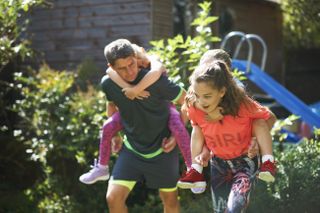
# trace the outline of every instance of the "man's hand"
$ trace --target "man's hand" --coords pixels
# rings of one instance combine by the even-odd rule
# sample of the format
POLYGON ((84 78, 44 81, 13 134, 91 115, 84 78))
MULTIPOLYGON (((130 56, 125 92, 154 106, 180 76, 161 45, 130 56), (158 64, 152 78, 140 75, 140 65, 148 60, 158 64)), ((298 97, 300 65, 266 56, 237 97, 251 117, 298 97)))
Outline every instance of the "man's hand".
POLYGON ((248 153, 248 157, 250 158, 254 158, 259 152, 259 148, 256 137, 252 137, 251 142, 249 146, 248 153))
POLYGON ((111 152, 114 153, 118 153, 121 149, 123 144, 123 140, 121 136, 119 135, 115 136, 111 139, 111 152))
POLYGON ((165 153, 167 153, 171 151, 175 148, 176 144, 176 141, 174 137, 172 136, 170 137, 167 139, 168 138, 164 138, 162 144, 162 148, 165 153))

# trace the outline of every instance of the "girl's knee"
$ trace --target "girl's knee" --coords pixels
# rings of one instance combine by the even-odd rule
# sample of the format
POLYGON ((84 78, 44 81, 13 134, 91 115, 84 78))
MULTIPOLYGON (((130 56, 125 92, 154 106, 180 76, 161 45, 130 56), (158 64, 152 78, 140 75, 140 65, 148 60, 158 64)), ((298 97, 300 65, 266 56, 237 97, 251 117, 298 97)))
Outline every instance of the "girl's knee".
POLYGON ((227 205, 227 209, 226 212, 231 213, 241 212, 246 208, 247 204, 247 197, 245 195, 236 193, 231 193, 229 197, 227 205))

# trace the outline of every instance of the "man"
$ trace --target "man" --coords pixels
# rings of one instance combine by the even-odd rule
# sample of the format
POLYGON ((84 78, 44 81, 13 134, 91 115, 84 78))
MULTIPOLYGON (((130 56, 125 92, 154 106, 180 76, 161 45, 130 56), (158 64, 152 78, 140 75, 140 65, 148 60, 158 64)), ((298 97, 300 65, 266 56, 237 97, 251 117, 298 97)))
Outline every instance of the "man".
MULTIPOLYGON (((130 192, 137 181, 143 181, 148 187, 159 189, 160 196, 164 206, 164 212, 179 212, 179 203, 177 197, 177 191, 176 184, 179 177, 178 168, 178 155, 174 138, 170 137, 170 133, 167 126, 169 113, 168 105, 170 101, 174 101, 179 104, 183 104, 185 91, 177 85, 169 81, 167 77, 163 76, 152 85, 146 89, 151 94, 148 98, 141 100, 137 99, 131 100, 124 95, 120 87, 115 84, 112 80, 106 76, 101 80, 102 88, 106 95, 108 102, 108 114, 110 115, 118 109, 121 116, 121 121, 124 127, 125 138, 124 145, 114 166, 108 188, 106 197, 109 209, 111 213, 120 213, 128 211, 125 202, 130 192)), ((125 39, 119 39, 112 42, 105 47, 104 53, 110 67, 117 72, 122 79, 131 84, 137 84, 149 70, 145 69, 139 69, 137 65, 137 59, 131 43, 125 39)))

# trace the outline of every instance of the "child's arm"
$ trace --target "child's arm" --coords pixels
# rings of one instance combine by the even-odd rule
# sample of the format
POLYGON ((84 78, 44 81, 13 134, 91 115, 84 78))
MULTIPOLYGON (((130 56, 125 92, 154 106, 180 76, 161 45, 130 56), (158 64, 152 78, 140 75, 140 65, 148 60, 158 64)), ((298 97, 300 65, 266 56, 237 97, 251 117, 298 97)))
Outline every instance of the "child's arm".
POLYGON ((221 107, 217 106, 216 109, 215 108, 212 112, 208 113, 205 117, 205 120, 209 122, 216 122, 223 119, 222 110, 224 109, 221 107))
POLYGON ((199 126, 193 126, 192 132, 191 135, 191 149, 192 163, 197 163, 203 166, 204 163, 203 158, 202 154, 201 156, 204 145, 204 139, 203 135, 199 126))
POLYGON ((129 99, 133 99, 137 97, 137 94, 140 94, 145 89, 154 83, 159 79, 162 74, 166 72, 166 70, 160 61, 156 60, 156 58, 152 56, 148 56, 149 62, 150 60, 151 68, 149 72, 148 72, 138 84, 132 87, 126 87, 122 90, 129 99))
MULTIPOLYGON (((132 85, 131 85, 123 80, 113 69, 109 67, 106 72, 108 74, 112 81, 114 81, 119 87, 124 88, 129 88, 134 86, 132 85)), ((140 98, 138 99, 146 98, 150 96, 150 93, 147 91, 142 90, 139 94, 138 92, 137 94, 134 98, 130 98, 131 100, 135 98, 140 98)), ((129 98, 128 95, 127 97, 129 98)))
POLYGON ((133 86, 123 80, 117 73, 118 72, 114 71, 110 66, 106 71, 107 74, 111 79, 113 81, 119 86, 122 88, 131 87, 133 86))

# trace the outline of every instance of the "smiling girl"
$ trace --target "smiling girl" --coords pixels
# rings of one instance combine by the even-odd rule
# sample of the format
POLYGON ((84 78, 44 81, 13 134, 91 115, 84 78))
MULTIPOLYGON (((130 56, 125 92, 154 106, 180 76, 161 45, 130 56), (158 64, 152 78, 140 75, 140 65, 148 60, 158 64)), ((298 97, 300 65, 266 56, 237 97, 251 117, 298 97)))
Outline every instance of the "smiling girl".
MULTIPOLYGON (((211 166, 211 186, 214 203, 215 212, 225 211, 228 212, 239 212, 245 208, 247 204, 250 191, 253 183, 256 178, 256 174, 258 167, 258 156, 251 158, 247 156, 248 150, 254 130, 253 125, 256 119, 268 120, 271 115, 269 110, 253 100, 246 94, 245 90, 236 83, 227 65, 221 61, 216 61, 210 64, 199 65, 190 78, 190 90, 186 103, 189 117, 193 128, 191 139, 192 143, 200 144, 196 151, 192 150, 193 157, 202 152, 213 153, 213 157, 210 162, 211 166), (221 201, 219 192, 222 189, 226 190, 227 199, 221 195, 225 205, 216 205, 221 201)), ((192 164, 192 169, 187 172, 178 182, 178 186, 182 188, 202 187, 205 183, 203 178, 200 177, 202 167, 200 164, 192 164)), ((260 134, 256 136, 260 142, 271 140, 267 134, 260 134)))

